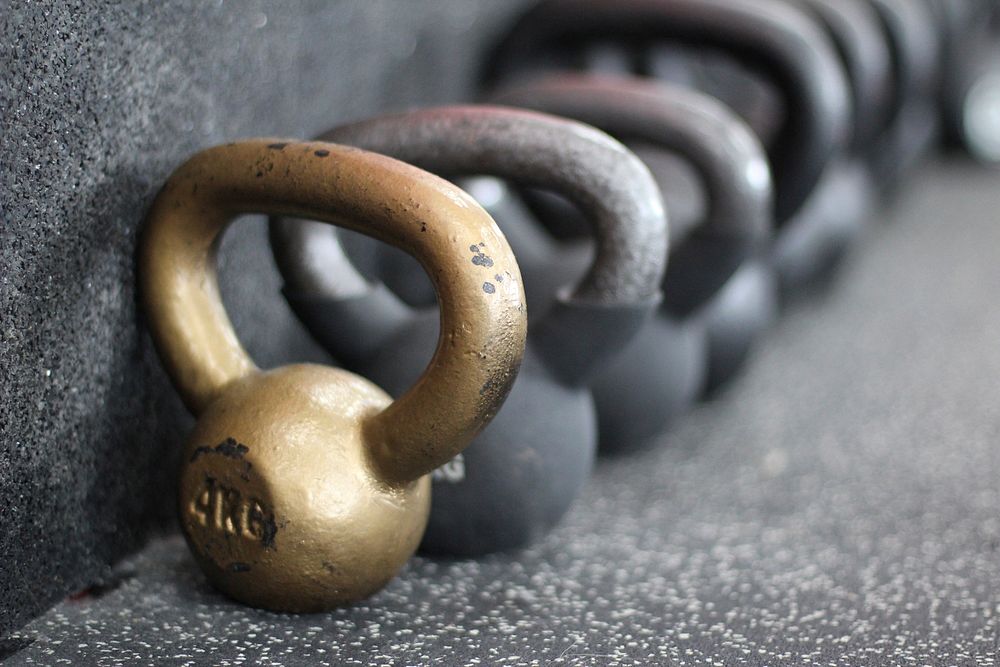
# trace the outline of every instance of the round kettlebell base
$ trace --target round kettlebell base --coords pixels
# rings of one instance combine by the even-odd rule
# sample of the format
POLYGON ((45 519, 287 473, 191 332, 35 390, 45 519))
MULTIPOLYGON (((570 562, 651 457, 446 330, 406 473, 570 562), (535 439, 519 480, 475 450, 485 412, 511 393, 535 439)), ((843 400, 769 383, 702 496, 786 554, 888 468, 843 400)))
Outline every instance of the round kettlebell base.
POLYGON ((707 340, 703 324, 694 317, 679 321, 661 312, 652 317, 635 338, 616 356, 604 366, 591 383, 599 424, 599 451, 601 455, 620 456, 650 447, 656 442, 656 438, 667 430, 677 418, 696 402, 704 384, 708 355, 707 340))
POLYGON ((460 456, 432 474, 434 502, 419 552, 438 557, 467 558, 522 548, 540 539, 561 520, 590 477, 596 456, 597 428, 593 401, 588 390, 559 383, 536 361, 530 345, 526 361, 504 405, 493 420, 460 456))
POLYGON ((213 585, 238 602, 275 611, 312 612, 327 610, 361 600, 383 587, 417 549, 430 508, 430 477, 397 487, 384 484, 372 473, 363 436, 363 421, 387 407, 392 399, 374 384, 343 370, 316 365, 295 365, 251 375, 235 382, 204 411, 186 446, 179 491, 180 523, 194 556, 213 585))

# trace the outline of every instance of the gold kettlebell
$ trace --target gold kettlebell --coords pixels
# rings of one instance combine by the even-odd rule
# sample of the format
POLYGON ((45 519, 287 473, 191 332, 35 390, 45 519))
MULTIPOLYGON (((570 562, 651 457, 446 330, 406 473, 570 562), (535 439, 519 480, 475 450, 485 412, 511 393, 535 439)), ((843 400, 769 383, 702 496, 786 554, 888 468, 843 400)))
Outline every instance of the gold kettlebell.
POLYGON ((165 182, 148 215, 140 248, 141 284, 147 317, 160 356, 184 402, 199 419, 184 449, 179 492, 180 523, 196 559, 214 585, 242 603, 282 611, 320 611, 362 599, 384 586, 416 550, 430 512, 430 472, 451 459, 491 420, 512 385, 524 350, 526 322, 521 276, 509 245, 489 215, 462 190, 422 170, 384 156, 334 144, 255 139, 210 148, 189 159, 165 182), (307 363, 260 371, 240 344, 220 299, 214 261, 220 235, 234 217, 248 213, 295 216, 325 221, 379 238, 415 255, 433 279, 440 303, 441 334, 433 361, 410 390, 395 401, 370 381, 340 369, 307 363), (511 277, 488 291, 482 286, 497 273, 511 277), (482 253, 493 259, 490 268, 471 260, 482 253))

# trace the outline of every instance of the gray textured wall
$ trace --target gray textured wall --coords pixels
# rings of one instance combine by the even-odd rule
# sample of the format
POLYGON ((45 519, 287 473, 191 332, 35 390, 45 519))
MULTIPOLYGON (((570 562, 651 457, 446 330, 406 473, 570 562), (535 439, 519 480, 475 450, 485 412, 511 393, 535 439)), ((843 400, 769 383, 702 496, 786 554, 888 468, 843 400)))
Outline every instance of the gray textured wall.
MULTIPOLYGON (((0 636, 60 597, 98 580, 111 563, 142 542, 150 531, 171 523, 177 443, 190 423, 160 369, 136 306, 134 246, 143 214, 162 180, 188 155, 205 146, 250 135, 309 137, 336 122, 402 107, 467 99, 485 46, 527 0, 343 0, 339 2, 34 2, 0 0, 0 209, 2 232, 0 290, 0 636)), ((238 224, 227 237, 222 254, 223 292, 238 331, 261 365, 270 366, 287 360, 323 358, 290 317, 278 294, 278 284, 260 219, 238 224)))

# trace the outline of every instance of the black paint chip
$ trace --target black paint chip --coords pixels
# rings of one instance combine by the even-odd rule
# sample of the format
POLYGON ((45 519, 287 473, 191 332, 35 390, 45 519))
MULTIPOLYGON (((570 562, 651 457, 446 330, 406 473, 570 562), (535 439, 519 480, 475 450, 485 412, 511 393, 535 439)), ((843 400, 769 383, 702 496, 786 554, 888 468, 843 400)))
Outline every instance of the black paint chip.
POLYGON ((249 449, 246 445, 238 442, 233 438, 227 438, 225 441, 213 447, 203 446, 196 448, 188 461, 192 462, 196 461, 200 456, 213 453, 220 454, 229 458, 238 459, 242 459, 249 449))

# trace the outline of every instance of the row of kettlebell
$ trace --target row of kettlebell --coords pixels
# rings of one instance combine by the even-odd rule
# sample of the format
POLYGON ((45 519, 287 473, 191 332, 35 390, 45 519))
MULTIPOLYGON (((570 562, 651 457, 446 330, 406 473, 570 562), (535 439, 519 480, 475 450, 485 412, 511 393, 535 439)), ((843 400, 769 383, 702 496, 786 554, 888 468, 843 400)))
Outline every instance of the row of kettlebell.
MULTIPOLYGON (((496 119, 506 137, 496 146, 473 110, 429 110, 371 120, 330 130, 322 138, 384 153, 448 177, 479 176, 459 181, 497 218, 522 268, 533 321, 529 362, 505 409, 469 452, 437 474, 436 503, 423 550, 446 555, 475 555, 524 545, 563 515, 591 469, 595 442, 606 452, 622 452, 649 442, 704 393, 716 389, 734 374, 778 310, 780 298, 826 278, 878 205, 929 146, 936 133, 936 44, 932 8, 950 12, 949 5, 889 1, 807 2, 580 2, 541 2, 519 21, 493 55, 485 100, 585 121, 625 142, 650 166, 671 211, 671 248, 661 305, 629 341, 625 323, 650 313, 651 289, 637 290, 612 313, 608 296, 588 295, 602 308, 555 327, 557 290, 596 273, 607 287, 627 278, 638 281, 654 272, 612 257, 626 241, 612 241, 592 192, 581 198, 587 167, 574 166, 577 182, 568 192, 556 179, 564 167, 534 142, 528 120, 496 119), (706 59, 690 52, 706 45, 758 61, 764 79, 780 89, 774 100, 747 104, 731 92, 763 87, 720 56, 706 59), (685 184, 683 165, 693 168, 705 191, 702 198, 685 184), (504 148, 534 155, 536 164, 511 166, 504 148), (665 83, 633 72, 673 71, 684 83, 665 83), (586 240, 592 228, 597 252, 586 240), (760 106, 774 113, 754 116, 760 106)), ((341 297, 322 273, 344 255, 333 232, 320 226, 275 224, 273 239, 288 298, 300 318, 336 357, 397 395, 417 377, 436 333, 431 310, 421 336, 411 333, 383 345, 370 329, 394 333, 406 307, 432 309, 435 294, 420 265, 390 247, 355 237, 343 240, 349 256, 373 286, 366 302, 341 297), (361 335, 343 329, 351 321, 361 335)), ((577 162, 609 173, 598 158, 581 155, 577 162)), ((636 225, 612 216, 621 231, 636 225)))
POLYGON ((180 488, 181 524, 197 560, 216 585, 238 600, 272 609, 317 610, 363 598, 385 584, 417 548, 443 555, 476 555, 525 545, 558 522, 590 474, 597 449, 620 453, 652 441, 687 407, 731 378, 777 313, 782 298, 825 279, 877 205, 932 142, 938 124, 937 39, 930 9, 950 11, 948 3, 880 0, 545 0, 522 17, 491 57, 483 106, 429 108, 336 127, 311 143, 259 139, 209 149, 189 160, 167 182, 150 211, 142 247, 143 291, 155 342, 174 383, 199 421, 185 449, 180 488), (260 372, 239 344, 219 299, 212 258, 218 237, 232 218, 246 212, 270 213, 272 246, 293 311, 347 371, 308 364, 260 372))

